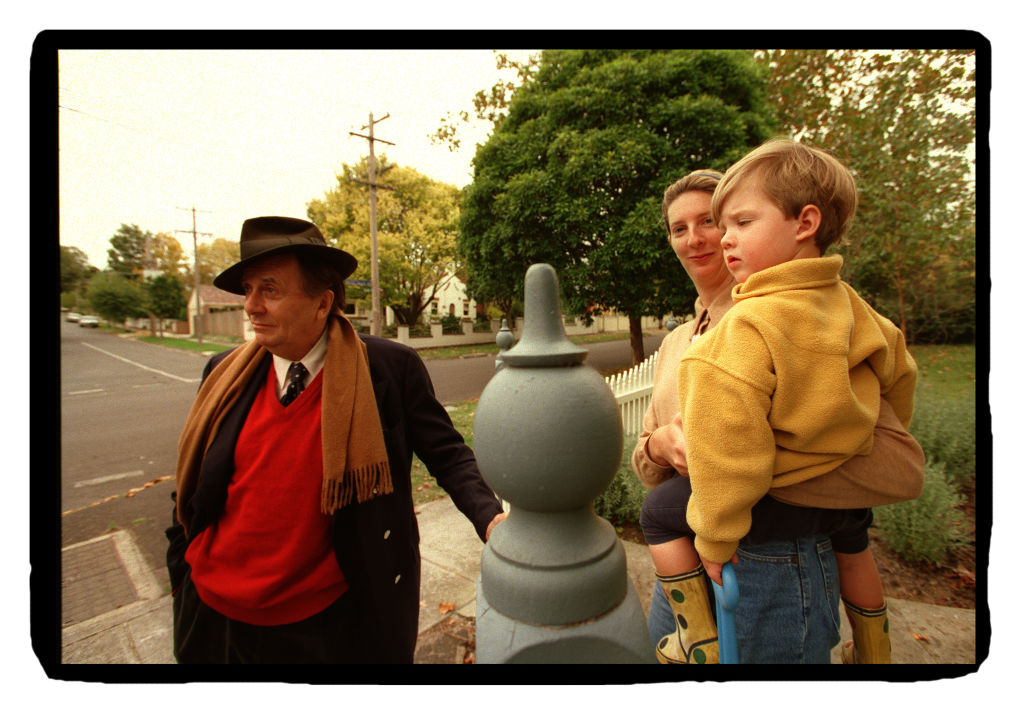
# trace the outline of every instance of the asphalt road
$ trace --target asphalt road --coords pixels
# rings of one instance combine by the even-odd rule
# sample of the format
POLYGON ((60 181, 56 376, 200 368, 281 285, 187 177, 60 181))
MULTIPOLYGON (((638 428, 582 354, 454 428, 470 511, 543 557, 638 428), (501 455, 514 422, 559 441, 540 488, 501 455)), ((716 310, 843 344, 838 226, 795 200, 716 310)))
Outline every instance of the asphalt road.
POLYGON ((199 384, 205 356, 124 339, 61 320, 60 410, 61 426, 60 478, 61 546, 79 543, 116 528, 129 529, 161 584, 167 581, 163 565, 164 531, 169 522, 178 437, 199 384))
MULTIPOLYGON (((85 541, 113 529, 129 529, 159 584, 168 585, 164 560, 166 541, 163 532, 170 520, 178 436, 198 387, 206 356, 160 347, 86 328, 61 320, 60 411, 60 543, 64 546, 85 541)), ((494 356, 425 361, 440 402, 449 404, 479 397, 494 371, 494 356)), ((630 366, 631 354, 627 341, 588 344, 587 364, 604 373, 630 366)), ((660 345, 661 334, 644 339, 647 355, 660 345)))

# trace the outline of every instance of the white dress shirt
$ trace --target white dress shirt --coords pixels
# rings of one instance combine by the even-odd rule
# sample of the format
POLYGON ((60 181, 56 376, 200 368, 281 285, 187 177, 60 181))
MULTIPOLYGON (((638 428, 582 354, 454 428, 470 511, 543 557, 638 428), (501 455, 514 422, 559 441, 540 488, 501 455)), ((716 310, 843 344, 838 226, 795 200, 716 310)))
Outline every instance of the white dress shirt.
MULTIPOLYGON (((328 338, 326 328, 319 339, 305 356, 300 361, 309 372, 304 381, 304 388, 308 386, 322 368, 325 362, 328 338)), ((285 391, 288 371, 293 361, 272 354, 276 379, 277 397, 281 398, 285 391)))

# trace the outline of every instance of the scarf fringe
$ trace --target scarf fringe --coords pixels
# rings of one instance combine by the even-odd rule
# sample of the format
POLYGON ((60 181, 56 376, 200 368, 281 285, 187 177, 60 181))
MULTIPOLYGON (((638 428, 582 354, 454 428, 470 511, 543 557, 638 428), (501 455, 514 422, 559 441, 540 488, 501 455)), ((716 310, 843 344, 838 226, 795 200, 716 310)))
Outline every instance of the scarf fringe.
POLYGON ((394 491, 388 461, 344 472, 340 480, 334 479, 324 480, 321 498, 321 512, 329 516, 339 509, 352 503, 353 496, 359 504, 379 496, 390 494, 394 491))

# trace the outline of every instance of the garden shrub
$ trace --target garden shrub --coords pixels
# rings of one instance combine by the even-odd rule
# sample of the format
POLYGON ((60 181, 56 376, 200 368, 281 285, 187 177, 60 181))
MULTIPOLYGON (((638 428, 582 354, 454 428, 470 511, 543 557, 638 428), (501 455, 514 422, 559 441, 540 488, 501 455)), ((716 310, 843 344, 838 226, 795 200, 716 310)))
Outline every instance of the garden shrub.
POLYGON ((639 480, 633 471, 631 465, 632 447, 624 449, 620 466, 611 482, 604 492, 594 500, 594 511, 601 517, 617 525, 639 523, 642 503, 648 491, 639 480))
POLYGON ((977 458, 975 432, 975 407, 971 401, 955 401, 932 399, 923 399, 914 412, 913 420, 910 424, 910 432, 924 451, 927 458, 944 465, 946 473, 957 488, 973 486, 977 467, 977 458))
POLYGON ((950 552, 965 542, 966 534, 962 513, 959 509, 963 499, 942 463, 930 460, 926 465, 923 489, 918 499, 874 508, 875 524, 881 529, 884 542, 904 559, 910 562, 924 562, 939 566, 950 552))
POLYGON ((442 325, 442 332, 449 335, 453 334, 457 335, 462 334, 461 319, 455 316, 446 314, 441 317, 440 321, 442 325))
POLYGON ((923 391, 918 392, 914 416, 909 430, 921 446, 927 459, 944 465, 946 473, 956 487, 973 486, 976 474, 976 414, 973 400, 939 399, 923 391))

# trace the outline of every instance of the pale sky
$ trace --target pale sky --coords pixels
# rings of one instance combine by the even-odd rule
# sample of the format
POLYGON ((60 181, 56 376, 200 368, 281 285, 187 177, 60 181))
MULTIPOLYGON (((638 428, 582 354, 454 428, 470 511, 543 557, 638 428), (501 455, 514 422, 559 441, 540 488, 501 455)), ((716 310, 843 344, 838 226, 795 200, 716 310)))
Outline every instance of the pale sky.
MULTIPOLYGON (((456 153, 427 139, 449 112, 472 111, 473 94, 515 74, 497 70, 492 50, 329 50, 307 51, 180 50, 100 51, 71 50, 59 52, 60 244, 81 248, 96 267, 105 269, 110 238, 121 224, 136 224, 145 231, 171 233, 192 256, 192 207, 197 208, 196 221, 200 243, 220 237, 236 240, 244 218, 261 215, 305 216, 306 205, 332 188, 343 163, 354 164, 369 153, 368 141, 349 133, 365 134, 371 112, 375 118, 374 135, 395 145, 374 142, 376 155, 386 154, 389 163, 413 168, 433 178, 460 187, 470 184, 476 144, 486 141, 489 123, 462 124, 462 145, 456 153)), ((525 59, 529 51, 510 50, 512 56, 525 59)))

